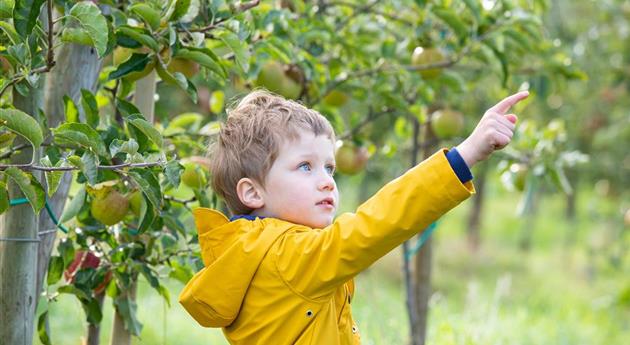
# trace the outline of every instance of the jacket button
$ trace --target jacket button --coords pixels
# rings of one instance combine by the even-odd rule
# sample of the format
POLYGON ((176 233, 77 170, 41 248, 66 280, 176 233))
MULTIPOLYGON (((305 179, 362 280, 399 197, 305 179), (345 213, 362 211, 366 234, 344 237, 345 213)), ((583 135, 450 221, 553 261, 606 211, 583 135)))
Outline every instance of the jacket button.
POLYGON ((312 318, 313 314, 312 310, 307 310, 306 315, 306 316, 310 318, 311 316, 312 318))
POLYGON ((353 325, 352 328, 352 332, 353 334, 357 333, 357 327, 353 325))

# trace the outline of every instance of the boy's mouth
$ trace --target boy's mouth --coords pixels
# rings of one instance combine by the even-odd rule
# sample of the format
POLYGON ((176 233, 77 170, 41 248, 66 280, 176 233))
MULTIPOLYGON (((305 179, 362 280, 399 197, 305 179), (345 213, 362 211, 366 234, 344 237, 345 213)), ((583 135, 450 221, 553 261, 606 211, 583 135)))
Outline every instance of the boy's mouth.
POLYGON ((316 205, 327 205, 334 206, 334 199, 332 198, 325 198, 317 203, 316 205))

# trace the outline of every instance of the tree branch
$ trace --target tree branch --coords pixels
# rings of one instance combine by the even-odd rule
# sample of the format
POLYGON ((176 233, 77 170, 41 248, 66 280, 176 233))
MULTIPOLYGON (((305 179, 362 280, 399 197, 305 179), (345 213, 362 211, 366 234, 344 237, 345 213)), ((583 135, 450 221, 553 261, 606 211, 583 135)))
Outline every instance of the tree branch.
MULTIPOLYGON (((23 170, 52 171, 65 171, 80 170, 80 168, 72 166, 70 167, 54 167, 38 166, 28 163, 30 164, 14 164, 0 165, 0 171, 2 171, 12 167, 15 167, 23 170)), ((162 165, 165 162, 147 162, 145 163, 126 163, 115 165, 101 165, 97 166, 97 169, 106 170, 117 170, 123 168, 133 168, 150 167, 162 165)))

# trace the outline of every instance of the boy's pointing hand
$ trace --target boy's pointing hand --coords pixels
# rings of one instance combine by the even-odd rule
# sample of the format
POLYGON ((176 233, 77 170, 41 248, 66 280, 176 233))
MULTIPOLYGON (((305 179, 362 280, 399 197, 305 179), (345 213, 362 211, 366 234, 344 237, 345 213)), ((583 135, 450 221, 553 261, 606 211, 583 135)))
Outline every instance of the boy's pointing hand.
POLYGON ((486 159, 492 153, 496 150, 500 150, 509 144, 513 135, 517 118, 516 114, 506 114, 510 108, 522 100, 528 97, 529 91, 523 91, 505 98, 487 111, 481 119, 471 135, 462 142, 457 148, 458 151, 467 164, 469 168, 478 162, 486 159))

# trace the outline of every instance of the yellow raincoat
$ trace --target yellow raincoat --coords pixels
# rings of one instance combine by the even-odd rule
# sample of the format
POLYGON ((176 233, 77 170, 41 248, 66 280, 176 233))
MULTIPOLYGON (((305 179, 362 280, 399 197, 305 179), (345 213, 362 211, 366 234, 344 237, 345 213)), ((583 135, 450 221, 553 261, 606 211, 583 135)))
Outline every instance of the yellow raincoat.
POLYGON ((441 150, 400 177, 387 184, 353 213, 342 214, 329 226, 323 229, 315 229, 273 218, 251 220, 241 219, 230 222, 222 213, 204 208, 193 210, 205 267, 190 280, 180 295, 180 303, 203 327, 221 327, 230 344, 319 344, 328 345, 360 343, 359 331, 351 315, 351 304, 354 293, 354 277, 378 259, 420 231, 475 192, 472 182, 461 183, 441 150))

